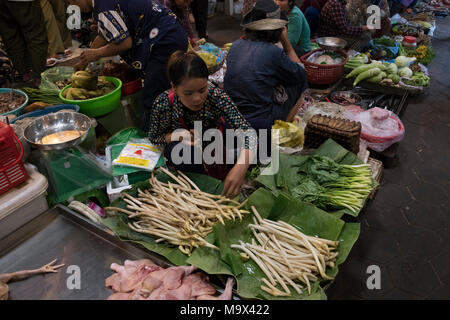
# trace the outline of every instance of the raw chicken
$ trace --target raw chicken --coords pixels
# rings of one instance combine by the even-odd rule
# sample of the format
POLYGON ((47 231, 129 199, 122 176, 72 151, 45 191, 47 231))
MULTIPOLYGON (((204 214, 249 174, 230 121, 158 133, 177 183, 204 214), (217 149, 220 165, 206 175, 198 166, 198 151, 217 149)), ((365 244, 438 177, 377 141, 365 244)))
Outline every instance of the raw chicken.
POLYGON ((111 269, 117 272, 106 279, 106 286, 113 289, 116 292, 107 299, 112 300, 193 300, 197 299, 206 300, 230 300, 232 295, 233 279, 228 279, 224 293, 217 297, 213 296, 216 292, 216 289, 208 283, 208 277, 203 273, 197 272, 193 273, 197 268, 193 266, 170 267, 165 269, 157 266, 148 260, 144 260, 132 261, 126 260, 123 267, 113 262, 111 269))
POLYGON ((128 292, 132 291, 141 284, 141 283, 151 272, 162 269, 149 260, 144 259, 135 261, 126 260, 124 266, 119 265, 114 262, 111 266, 111 270, 118 272, 105 280, 106 287, 109 287, 116 291, 121 292, 128 292))
POLYGON ((64 264, 58 265, 53 264, 58 260, 55 259, 39 269, 29 270, 20 271, 12 273, 6 274, 0 274, 0 300, 7 300, 9 296, 9 288, 7 284, 8 282, 22 280, 37 274, 46 273, 58 273, 57 268, 58 269, 64 266, 64 264))

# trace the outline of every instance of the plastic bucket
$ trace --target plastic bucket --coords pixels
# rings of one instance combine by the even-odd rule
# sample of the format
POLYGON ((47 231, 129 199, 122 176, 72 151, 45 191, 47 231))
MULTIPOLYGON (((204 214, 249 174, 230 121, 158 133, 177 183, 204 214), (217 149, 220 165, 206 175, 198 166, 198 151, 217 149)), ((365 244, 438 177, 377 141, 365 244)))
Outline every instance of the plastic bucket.
POLYGON ((59 92, 59 96, 62 101, 68 104, 77 104, 80 108, 79 112, 91 117, 97 117, 105 115, 111 112, 117 108, 120 104, 122 84, 122 81, 118 78, 106 76, 105 79, 113 83, 116 87, 113 91, 107 94, 100 97, 84 100, 70 100, 63 97, 62 93, 73 85, 68 85, 59 92))

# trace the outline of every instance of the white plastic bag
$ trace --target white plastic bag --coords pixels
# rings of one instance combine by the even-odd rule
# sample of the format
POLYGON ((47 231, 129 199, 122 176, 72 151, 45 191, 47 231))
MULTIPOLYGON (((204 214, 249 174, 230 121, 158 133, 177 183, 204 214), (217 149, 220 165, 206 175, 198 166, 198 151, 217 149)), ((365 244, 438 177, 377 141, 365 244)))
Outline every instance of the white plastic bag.
POLYGON ((139 139, 133 140, 132 138, 123 149, 117 158, 113 161, 113 165, 118 166, 126 166, 133 167, 150 171, 154 169, 161 155, 161 151, 156 147, 150 143, 148 139, 139 139))

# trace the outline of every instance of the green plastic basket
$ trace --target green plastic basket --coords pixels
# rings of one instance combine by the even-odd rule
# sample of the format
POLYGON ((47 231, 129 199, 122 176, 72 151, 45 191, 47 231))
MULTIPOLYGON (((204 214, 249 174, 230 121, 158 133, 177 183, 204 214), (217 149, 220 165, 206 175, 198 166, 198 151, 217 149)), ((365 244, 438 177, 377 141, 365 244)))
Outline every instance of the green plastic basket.
POLYGON ((120 104, 122 83, 120 79, 114 77, 110 77, 106 76, 105 79, 108 81, 113 83, 116 87, 113 91, 103 96, 95 98, 84 100, 70 100, 63 97, 62 93, 66 90, 72 86, 71 84, 65 87, 59 92, 59 96, 61 100, 65 103, 78 105, 80 108, 79 112, 84 114, 90 117, 97 117, 102 116, 111 112, 117 108, 120 104))

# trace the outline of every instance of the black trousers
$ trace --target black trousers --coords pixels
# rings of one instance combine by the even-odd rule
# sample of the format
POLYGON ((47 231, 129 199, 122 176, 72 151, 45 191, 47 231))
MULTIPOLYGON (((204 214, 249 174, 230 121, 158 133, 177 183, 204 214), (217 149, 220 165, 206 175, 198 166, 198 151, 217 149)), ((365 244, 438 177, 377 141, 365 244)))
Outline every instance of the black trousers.
POLYGON ((195 20, 195 24, 196 28, 199 38, 206 38, 207 23, 208 13, 208 0, 193 0, 191 4, 191 9, 195 20))
POLYGON ((0 34, 3 39, 7 53, 13 62, 15 68, 21 73, 27 73, 31 67, 35 78, 40 78, 40 74, 46 69, 46 63, 48 43, 46 30, 43 16, 39 1, 25 2, 17 2, 2 0, 0 3, 0 34))

